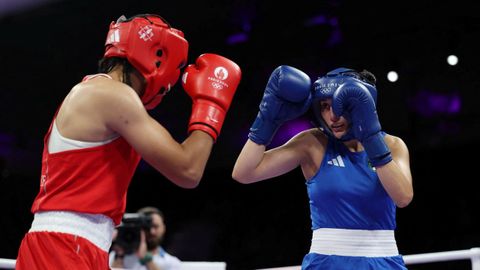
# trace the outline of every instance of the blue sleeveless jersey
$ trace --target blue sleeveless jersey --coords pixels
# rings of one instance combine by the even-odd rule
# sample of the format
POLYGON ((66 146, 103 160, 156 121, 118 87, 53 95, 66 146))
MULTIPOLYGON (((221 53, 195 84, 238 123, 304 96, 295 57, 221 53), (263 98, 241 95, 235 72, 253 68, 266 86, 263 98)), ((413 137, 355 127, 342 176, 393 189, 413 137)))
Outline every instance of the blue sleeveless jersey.
POLYGON ((325 155, 319 169, 314 177, 306 182, 310 205, 312 229, 325 228, 359 229, 370 230, 394 230, 396 226, 395 216, 396 212, 396 206, 384 189, 374 169, 369 165, 368 158, 365 151, 359 152, 352 152, 340 141, 329 138, 325 155))
MULTIPOLYGON (((324 228, 371 230, 396 230, 396 206, 384 189, 374 169, 369 165, 368 158, 365 151, 359 152, 350 152, 342 142, 330 138, 327 145, 326 153, 319 169, 314 177, 306 182, 310 205, 312 225, 312 230, 324 228)), ((407 270, 401 255, 386 257, 373 257, 328 255, 313 253, 307 253, 302 262, 301 270, 336 270, 340 269, 347 270, 407 270)))

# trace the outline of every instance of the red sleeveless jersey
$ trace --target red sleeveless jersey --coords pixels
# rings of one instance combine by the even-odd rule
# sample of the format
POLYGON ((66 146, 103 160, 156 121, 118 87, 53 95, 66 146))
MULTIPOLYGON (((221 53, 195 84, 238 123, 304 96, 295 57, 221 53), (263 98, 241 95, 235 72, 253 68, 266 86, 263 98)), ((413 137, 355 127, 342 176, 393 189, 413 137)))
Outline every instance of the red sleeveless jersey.
POLYGON ((54 153, 48 153, 48 140, 53 125, 53 121, 44 139, 44 145, 40 183, 40 190, 34 201, 31 209, 32 213, 40 211, 70 211, 93 214, 102 214, 111 218, 117 226, 120 222, 125 211, 127 190, 140 159, 140 155, 128 144, 126 140, 120 137, 109 143, 99 146, 81 149, 70 150, 54 153))

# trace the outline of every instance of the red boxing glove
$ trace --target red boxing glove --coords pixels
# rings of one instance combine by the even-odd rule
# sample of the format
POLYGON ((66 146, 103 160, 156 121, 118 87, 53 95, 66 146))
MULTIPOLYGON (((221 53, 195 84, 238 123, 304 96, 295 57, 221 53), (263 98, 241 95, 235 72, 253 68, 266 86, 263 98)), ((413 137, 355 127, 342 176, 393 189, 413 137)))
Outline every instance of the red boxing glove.
POLYGON ((187 67, 182 77, 182 86, 193 101, 192 110, 188 130, 189 134, 194 130, 201 130, 209 134, 215 141, 219 134, 231 102, 241 78, 241 69, 236 63, 222 56, 208 53, 200 55, 197 59, 195 64, 192 64, 187 67))

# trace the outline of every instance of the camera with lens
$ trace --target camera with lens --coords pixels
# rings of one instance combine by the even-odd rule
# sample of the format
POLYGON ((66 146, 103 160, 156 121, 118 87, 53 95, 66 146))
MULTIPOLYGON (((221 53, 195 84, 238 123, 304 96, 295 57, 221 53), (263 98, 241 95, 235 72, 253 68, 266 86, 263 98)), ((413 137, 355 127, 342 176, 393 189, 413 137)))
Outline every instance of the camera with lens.
POLYGON ((152 226, 152 220, 151 216, 139 213, 125 213, 122 219, 121 223, 117 228, 118 233, 116 238, 113 244, 120 246, 124 250, 125 254, 130 254, 134 252, 138 249, 140 242, 140 236, 141 230, 148 231, 152 226))

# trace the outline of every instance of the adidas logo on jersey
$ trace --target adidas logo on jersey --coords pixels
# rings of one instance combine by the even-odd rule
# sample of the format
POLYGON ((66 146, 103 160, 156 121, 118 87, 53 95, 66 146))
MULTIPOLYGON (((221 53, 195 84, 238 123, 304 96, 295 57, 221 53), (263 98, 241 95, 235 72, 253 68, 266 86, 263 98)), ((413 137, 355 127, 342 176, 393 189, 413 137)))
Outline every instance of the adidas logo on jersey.
POLYGON ((327 164, 340 167, 345 167, 345 165, 341 156, 339 154, 337 157, 327 161, 327 164))

